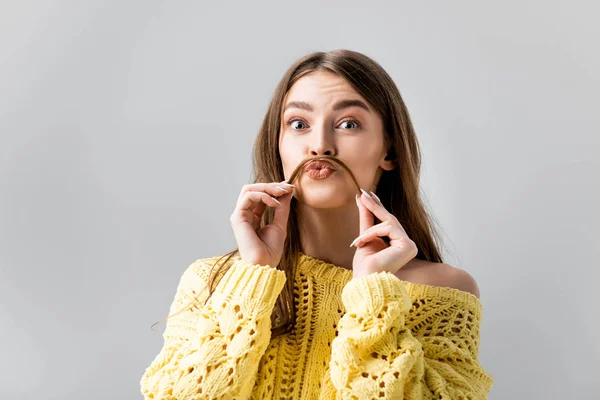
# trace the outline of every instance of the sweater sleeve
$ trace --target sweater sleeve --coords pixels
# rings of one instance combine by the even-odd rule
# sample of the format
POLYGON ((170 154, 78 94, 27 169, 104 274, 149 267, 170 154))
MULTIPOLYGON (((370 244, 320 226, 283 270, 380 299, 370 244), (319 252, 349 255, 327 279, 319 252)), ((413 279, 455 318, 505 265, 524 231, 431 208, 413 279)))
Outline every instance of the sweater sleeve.
MULTIPOLYGON (((377 273, 350 280, 343 290, 341 299, 347 311, 339 323, 339 333, 332 343, 332 356, 330 364, 330 373, 337 399, 486 399, 493 382, 492 377, 485 372, 478 360, 479 316, 475 307, 444 299, 429 307, 415 328, 415 335, 406 324, 406 318, 412 307, 412 301, 400 279, 390 273, 377 273)), ((427 307, 424 302, 417 302, 416 306, 427 307)))
POLYGON ((256 378, 258 364, 270 341, 271 329, 270 316, 276 300, 285 283, 285 273, 272 267, 252 264, 238 260, 228 269, 207 301, 208 293, 207 285, 211 266, 203 260, 197 260, 188 267, 181 277, 175 296, 170 308, 170 317, 163 335, 164 341, 162 348, 141 377, 141 391, 145 399, 164 400, 187 399, 245 399, 249 397, 256 378))

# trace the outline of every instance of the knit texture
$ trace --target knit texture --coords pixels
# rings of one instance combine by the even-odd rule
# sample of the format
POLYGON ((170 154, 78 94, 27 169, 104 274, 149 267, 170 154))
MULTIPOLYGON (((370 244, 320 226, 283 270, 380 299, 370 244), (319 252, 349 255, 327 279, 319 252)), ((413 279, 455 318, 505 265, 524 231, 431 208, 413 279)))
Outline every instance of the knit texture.
POLYGON ((284 273, 271 267, 251 264, 237 258, 223 276, 212 295, 207 301, 207 284, 212 266, 218 258, 200 259, 191 264, 182 275, 169 313, 186 310, 167 320, 163 346, 141 378, 141 391, 146 399, 393 399, 486 399, 494 380, 478 362, 481 303, 475 295, 456 289, 404 282, 391 273, 376 273, 353 279, 351 271, 302 254, 297 267, 294 298, 297 315, 296 325, 290 333, 271 339, 271 312, 286 280, 284 273))

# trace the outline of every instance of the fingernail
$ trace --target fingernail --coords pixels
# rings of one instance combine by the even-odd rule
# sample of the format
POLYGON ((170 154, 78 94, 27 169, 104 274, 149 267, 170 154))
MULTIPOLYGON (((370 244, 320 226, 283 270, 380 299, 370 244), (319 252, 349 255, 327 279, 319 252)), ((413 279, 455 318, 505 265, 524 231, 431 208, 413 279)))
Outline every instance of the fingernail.
POLYGON ((354 240, 350 245, 351 248, 353 246, 364 237, 364 235, 361 235, 355 239, 354 240))
POLYGON ((371 195, 368 192, 361 188, 361 192, 367 197, 370 199, 372 199, 371 195))
POLYGON ((281 184, 289 187, 295 187, 295 185, 290 184, 286 181, 282 181, 284 182, 281 182, 281 184))
POLYGON ((373 192, 372 191, 370 192, 372 196, 376 199, 379 204, 381 205, 382 203, 378 196, 373 192))
POLYGON ((271 196, 272 199, 277 203, 281 205, 281 204, 278 200, 271 196))
POLYGON ((277 186, 275 187, 279 190, 286 191, 284 192, 289 193, 289 191, 279 186, 277 186))
POLYGON ((358 193, 355 197, 357 206, 358 207, 360 208, 360 205, 359 200, 360 202, 359 197, 358 193))

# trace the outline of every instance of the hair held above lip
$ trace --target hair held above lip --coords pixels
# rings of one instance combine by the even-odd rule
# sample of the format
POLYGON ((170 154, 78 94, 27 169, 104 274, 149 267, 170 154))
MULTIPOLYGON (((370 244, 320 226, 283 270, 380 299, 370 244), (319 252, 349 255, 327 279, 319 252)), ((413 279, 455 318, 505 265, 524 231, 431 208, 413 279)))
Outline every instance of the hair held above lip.
MULTIPOLYGON (((324 155, 322 156, 313 156, 305 158, 295 169, 290 176, 288 180, 289 183, 293 184, 294 180, 304 171, 308 170, 311 166, 307 164, 317 161, 325 161, 332 165, 337 164, 347 171, 354 183, 357 189, 357 193, 361 194, 361 189, 360 185, 357 180, 350 168, 343 162, 337 158, 332 156, 324 155)), ((318 167, 319 165, 315 163, 314 167, 318 167)), ((326 164, 325 162, 320 164, 326 164)), ((328 165, 324 165, 325 167, 328 165)))
POLYGON ((332 170, 336 170, 332 163, 326 160, 316 160, 310 162, 305 166, 304 171, 323 169, 327 168, 332 170))

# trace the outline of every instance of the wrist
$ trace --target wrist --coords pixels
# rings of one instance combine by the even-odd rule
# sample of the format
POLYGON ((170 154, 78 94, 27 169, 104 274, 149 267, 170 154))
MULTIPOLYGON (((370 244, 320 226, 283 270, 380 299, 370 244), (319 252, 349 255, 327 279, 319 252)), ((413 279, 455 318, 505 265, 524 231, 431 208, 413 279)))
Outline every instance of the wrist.
POLYGON ((359 278, 364 277, 370 275, 374 273, 381 272, 381 271, 369 269, 370 268, 361 268, 359 269, 353 269, 353 278, 359 278))
POLYGON ((359 278, 364 277, 371 274, 371 272, 369 272, 362 270, 353 270, 353 278, 359 278))
POLYGON ((280 261, 273 259, 270 254, 242 254, 240 251, 240 259, 241 259, 250 264, 265 266, 276 268, 280 261))

